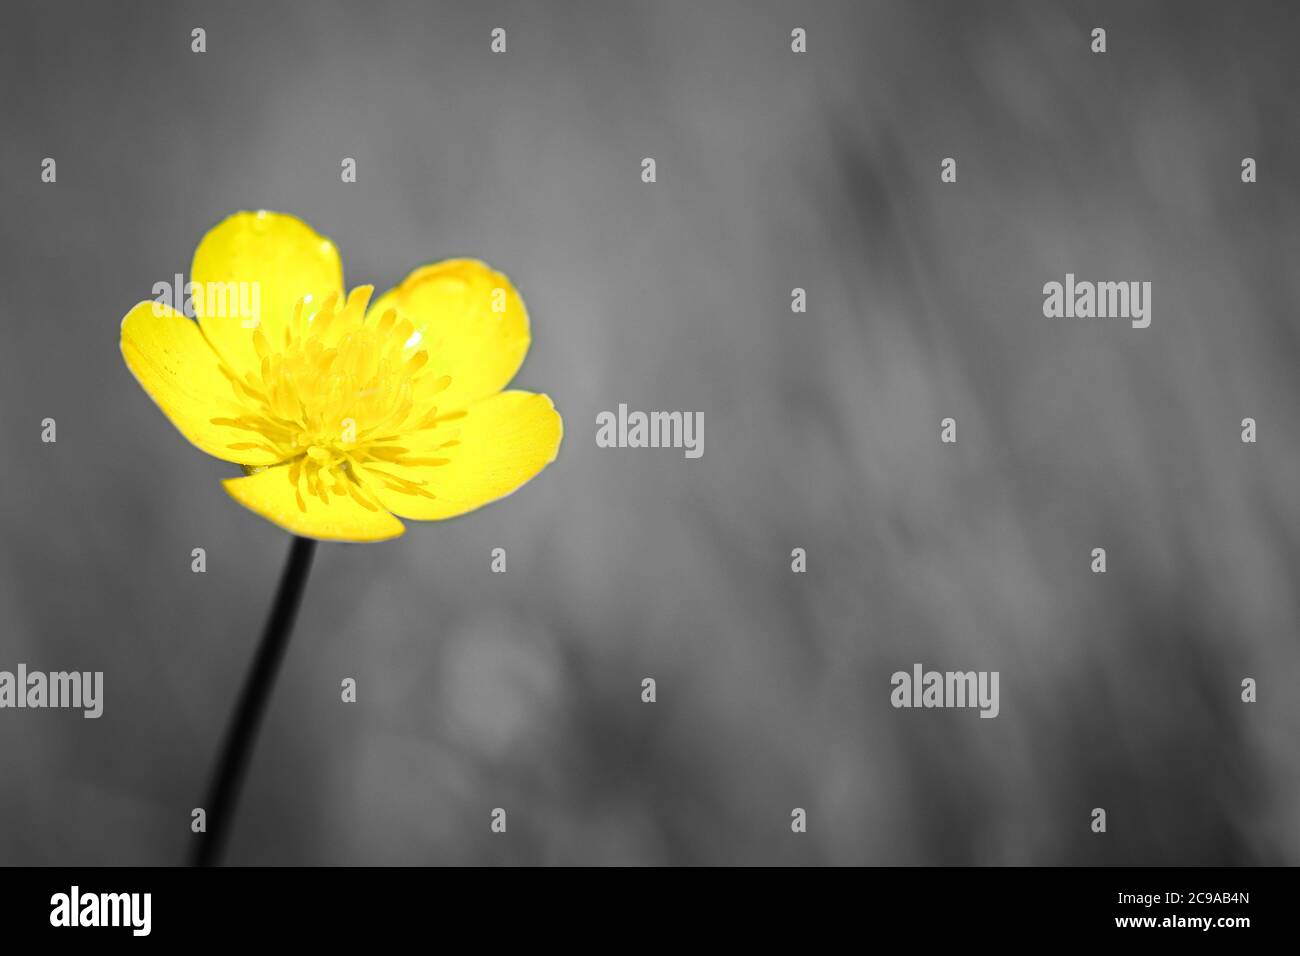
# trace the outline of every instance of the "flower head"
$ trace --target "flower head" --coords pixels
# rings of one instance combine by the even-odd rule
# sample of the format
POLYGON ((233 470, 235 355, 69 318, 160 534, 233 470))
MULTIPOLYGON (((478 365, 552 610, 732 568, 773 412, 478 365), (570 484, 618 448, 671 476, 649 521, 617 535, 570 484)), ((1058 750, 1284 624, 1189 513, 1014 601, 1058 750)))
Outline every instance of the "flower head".
POLYGON ((333 244, 293 216, 264 212, 234 214, 209 232, 198 245, 191 272, 196 322, 157 301, 140 302, 122 321, 121 347, 127 366, 184 437, 210 455, 243 465, 247 475, 223 481, 227 491, 242 504, 295 535, 331 540, 378 541, 402 534, 404 518, 433 521, 462 514, 514 491, 556 458, 563 422, 547 396, 503 389, 521 365, 530 341, 528 313, 508 279, 477 260, 451 260, 415 269, 400 285, 371 303, 372 287, 362 286, 345 295, 339 256, 333 244))

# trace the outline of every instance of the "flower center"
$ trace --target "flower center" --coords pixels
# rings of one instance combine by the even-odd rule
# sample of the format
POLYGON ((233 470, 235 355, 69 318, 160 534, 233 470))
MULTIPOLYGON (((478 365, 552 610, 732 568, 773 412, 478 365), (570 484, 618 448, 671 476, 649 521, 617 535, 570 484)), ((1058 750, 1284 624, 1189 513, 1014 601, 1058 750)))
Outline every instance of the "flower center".
MULTIPOLYGON (((430 447, 425 432, 458 415, 439 415, 432 399, 451 383, 448 376, 434 377, 427 369, 429 357, 411 323, 390 309, 379 316, 365 316, 372 289, 360 286, 339 307, 338 296, 330 296, 315 314, 308 313, 309 301, 301 299, 281 334, 266 335, 261 327, 253 332, 253 344, 261 366, 241 377, 222 364, 244 413, 237 418, 212 419, 214 423, 230 425, 255 434, 258 440, 233 444, 230 448, 270 450, 284 463, 290 463, 290 480, 296 485, 304 478, 309 492, 327 498, 326 492, 356 494, 370 479, 409 494, 429 494, 420 488, 425 482, 406 480, 385 472, 383 465, 433 465, 445 463, 443 458, 417 458, 399 442, 415 436, 422 447, 430 447)), ((370 506, 369 494, 357 499, 370 506)))

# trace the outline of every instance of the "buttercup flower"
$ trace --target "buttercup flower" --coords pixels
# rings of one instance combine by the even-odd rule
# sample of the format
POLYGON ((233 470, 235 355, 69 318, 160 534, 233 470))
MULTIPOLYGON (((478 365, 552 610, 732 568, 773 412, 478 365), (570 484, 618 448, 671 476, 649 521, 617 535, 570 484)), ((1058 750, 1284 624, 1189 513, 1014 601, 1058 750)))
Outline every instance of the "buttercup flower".
POLYGON ((152 300, 140 303, 124 317, 120 345, 130 371, 181 433, 207 454, 242 465, 247 475, 222 482, 237 501, 295 535, 326 540, 379 541, 403 534, 402 518, 428 521, 455 517, 513 492, 555 459, 562 436, 562 420, 547 395, 502 390, 520 367, 531 340, 524 303, 506 277, 475 260, 451 260, 419 268, 371 305, 372 286, 360 286, 345 296, 340 258, 334 245, 296 217, 266 211, 234 214, 208 233, 196 249, 191 272, 197 322, 152 300), (226 307, 246 288, 256 289, 257 316, 226 307))

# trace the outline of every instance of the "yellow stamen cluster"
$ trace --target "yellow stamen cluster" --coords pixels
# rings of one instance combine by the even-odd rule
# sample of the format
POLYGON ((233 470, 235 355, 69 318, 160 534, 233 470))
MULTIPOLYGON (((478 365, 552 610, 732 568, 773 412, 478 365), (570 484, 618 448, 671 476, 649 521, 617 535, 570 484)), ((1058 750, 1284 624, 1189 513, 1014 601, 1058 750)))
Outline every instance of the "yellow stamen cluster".
POLYGON ((301 509, 305 510, 304 492, 328 503, 329 495, 350 496, 370 511, 382 507, 374 497, 375 485, 406 494, 434 497, 423 481, 404 478, 385 468, 392 465, 427 466, 446 464, 447 458, 416 457, 409 448, 395 443, 416 438, 423 449, 455 446, 455 433, 448 433, 440 444, 433 445, 421 434, 464 413, 440 415, 429 399, 451 384, 448 376, 432 378, 427 370, 429 357, 411 323, 389 308, 381 316, 365 316, 372 289, 364 286, 353 291, 340 308, 338 296, 331 295, 313 315, 308 311, 310 301, 300 300, 282 333, 268 337, 259 327, 252 336, 261 367, 240 377, 223 362, 222 368, 244 413, 235 418, 213 418, 212 423, 246 430, 257 439, 229 445, 233 451, 253 449, 272 452, 287 469, 301 509))

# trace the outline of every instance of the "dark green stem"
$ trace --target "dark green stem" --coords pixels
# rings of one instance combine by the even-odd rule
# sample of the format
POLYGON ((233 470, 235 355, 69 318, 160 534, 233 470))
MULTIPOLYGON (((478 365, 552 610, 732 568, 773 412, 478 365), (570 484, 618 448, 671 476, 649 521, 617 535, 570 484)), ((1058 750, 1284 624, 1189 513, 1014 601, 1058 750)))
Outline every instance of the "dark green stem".
POLYGON ((291 634, 317 544, 313 539, 294 537, 273 606, 226 735, 204 807, 206 814, 206 831, 199 835, 192 862, 198 866, 212 866, 220 862, 260 724, 291 634))

